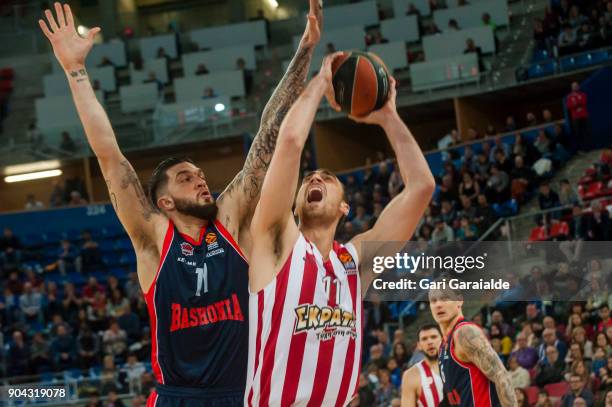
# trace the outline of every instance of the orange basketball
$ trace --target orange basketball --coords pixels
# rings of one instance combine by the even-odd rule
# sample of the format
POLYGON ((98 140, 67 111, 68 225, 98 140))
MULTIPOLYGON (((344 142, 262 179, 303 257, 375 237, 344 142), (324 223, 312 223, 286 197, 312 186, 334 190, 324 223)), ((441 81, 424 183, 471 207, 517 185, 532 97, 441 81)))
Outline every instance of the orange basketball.
POLYGON ((346 113, 355 116, 364 116, 373 111, 381 108, 387 100, 389 89, 389 79, 387 70, 381 59, 376 54, 357 51, 350 51, 335 60, 332 65, 332 80, 336 101, 346 113))

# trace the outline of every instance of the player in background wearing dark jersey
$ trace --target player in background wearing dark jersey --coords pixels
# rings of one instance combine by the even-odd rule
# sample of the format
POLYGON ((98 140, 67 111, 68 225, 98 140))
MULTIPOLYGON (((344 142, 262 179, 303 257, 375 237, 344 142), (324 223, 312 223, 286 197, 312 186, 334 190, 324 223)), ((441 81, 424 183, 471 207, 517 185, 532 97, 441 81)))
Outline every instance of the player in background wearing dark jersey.
POLYGON ((437 325, 432 324, 428 324, 420 327, 417 333, 417 347, 425 356, 423 360, 417 363, 403 373, 401 391, 401 407, 438 407, 443 397, 442 384, 438 360, 440 347, 442 341, 442 337, 440 329, 437 325))
POLYGON ((159 406, 191 406, 242 405, 247 365, 248 321, 248 268, 241 249, 248 255, 252 245, 249 226, 265 173, 269 165, 283 118, 304 87, 314 49, 319 41, 322 18, 322 4, 316 0, 311 0, 307 26, 296 53, 287 70, 263 111, 260 126, 242 169, 215 202, 207 186, 203 172, 189 160, 169 159, 162 162, 153 173, 147 198, 135 171, 120 149, 106 113, 96 98, 85 67, 85 61, 100 27, 92 28, 84 38, 77 33, 69 4, 54 3, 55 15, 49 10, 45 10, 46 20, 38 20, 41 29, 52 45, 54 53, 65 72, 77 110, 91 148, 96 156, 108 188, 111 202, 135 249, 139 281, 148 305, 152 328, 152 364, 158 383, 157 391, 165 394, 151 394, 148 404, 159 406))
POLYGON ((444 386, 444 394, 443 405, 453 407, 516 407, 517 403, 510 376, 497 354, 493 349, 481 328, 474 323, 465 320, 462 312, 463 298, 461 294, 453 290, 429 290, 429 296, 430 308, 434 319, 438 324, 443 334, 443 339, 439 359, 441 375, 444 386))

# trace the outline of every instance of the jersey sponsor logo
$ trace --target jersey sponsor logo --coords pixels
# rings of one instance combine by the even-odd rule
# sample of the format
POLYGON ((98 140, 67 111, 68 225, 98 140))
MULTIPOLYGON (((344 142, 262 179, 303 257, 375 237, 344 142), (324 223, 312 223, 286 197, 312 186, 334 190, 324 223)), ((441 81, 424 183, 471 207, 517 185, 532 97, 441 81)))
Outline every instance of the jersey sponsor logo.
POLYGON ((230 298, 219 301, 207 306, 192 308, 183 307, 181 304, 172 303, 171 308, 172 321, 169 331, 174 332, 180 330, 217 323, 228 320, 239 321, 244 321, 244 317, 236 294, 232 294, 230 298))
POLYGON ((294 334, 296 334, 313 330, 319 340, 323 341, 331 339, 337 336, 350 336, 354 339, 357 337, 355 316, 353 312, 344 310, 340 306, 330 307, 326 306, 322 308, 314 304, 303 304, 294 309, 296 317, 296 321, 294 329, 294 334))
POLYGON ((352 257, 349 252, 342 252, 338 257, 342 264, 345 270, 345 274, 348 275, 353 275, 357 274, 357 268, 353 258, 352 257))
POLYGON ((182 242, 180 246, 182 253, 185 256, 192 256, 194 252, 194 249, 192 245, 186 242, 182 242))
POLYGON ((195 267, 196 266, 196 262, 194 261, 187 261, 185 257, 177 257, 177 262, 183 263, 187 265, 187 266, 191 266, 195 267))
POLYGON ((220 254, 224 253, 224 249, 221 247, 219 247, 219 244, 218 239, 216 233, 212 232, 208 232, 205 237, 205 240, 207 244, 207 249, 206 258, 207 258, 220 254))

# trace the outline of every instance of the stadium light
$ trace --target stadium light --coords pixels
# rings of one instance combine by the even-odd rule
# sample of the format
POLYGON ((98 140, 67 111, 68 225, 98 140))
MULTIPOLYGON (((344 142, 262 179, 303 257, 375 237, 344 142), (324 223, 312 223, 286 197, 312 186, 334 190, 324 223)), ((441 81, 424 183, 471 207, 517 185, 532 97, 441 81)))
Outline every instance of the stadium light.
POLYGON ((269 4, 275 9, 277 9, 279 6, 278 2, 276 1, 278 0, 268 0, 269 4))
POLYGON ((221 103, 217 103, 214 107, 215 111, 217 112, 221 112, 225 110, 225 105, 221 103))
POLYGON ((62 171, 59 169, 55 169, 53 170, 41 171, 15 175, 6 176, 3 180, 7 183, 11 183, 27 181, 46 178, 54 177, 62 175, 62 171))
POLYGON ((10 165, 5 167, 3 173, 5 175, 13 175, 56 169, 60 168, 61 164, 59 160, 47 160, 45 161, 40 161, 28 163, 14 165, 10 165))

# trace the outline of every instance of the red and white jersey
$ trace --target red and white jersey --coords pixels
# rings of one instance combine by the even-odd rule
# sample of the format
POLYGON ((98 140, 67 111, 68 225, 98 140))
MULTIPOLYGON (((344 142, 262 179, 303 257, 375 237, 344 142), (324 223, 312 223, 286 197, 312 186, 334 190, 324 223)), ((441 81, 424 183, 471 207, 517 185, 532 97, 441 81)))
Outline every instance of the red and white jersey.
POLYGON ((328 260, 324 261, 318 249, 300 233, 292 251, 282 268, 273 281, 260 292, 250 294, 249 307, 249 355, 245 406, 343 406, 348 404, 356 392, 361 362, 362 332, 362 303, 357 254, 353 244, 342 245, 335 241, 328 260))
POLYGON ((418 407, 437 407, 443 398, 443 383, 440 375, 432 370, 424 359, 416 364, 418 368, 420 377, 421 385, 420 397, 417 401, 418 407))

